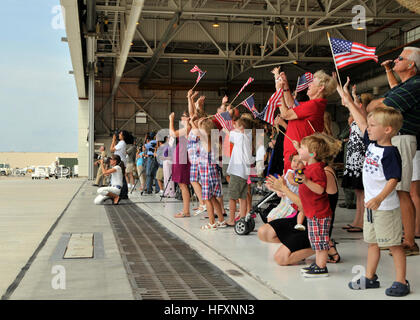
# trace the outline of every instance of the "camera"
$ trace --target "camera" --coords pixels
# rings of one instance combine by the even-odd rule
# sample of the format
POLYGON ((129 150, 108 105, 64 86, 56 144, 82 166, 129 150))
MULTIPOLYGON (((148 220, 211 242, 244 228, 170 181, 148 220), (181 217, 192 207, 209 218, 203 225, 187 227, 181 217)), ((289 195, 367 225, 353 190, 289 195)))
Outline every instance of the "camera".
POLYGON ((116 136, 117 138, 117 140, 119 140, 119 136, 120 130, 118 129, 115 130, 110 132, 110 135, 111 137, 116 136))
POLYGON ((104 157, 103 159, 103 163, 106 165, 110 164, 110 159, 112 158, 108 157, 104 157))

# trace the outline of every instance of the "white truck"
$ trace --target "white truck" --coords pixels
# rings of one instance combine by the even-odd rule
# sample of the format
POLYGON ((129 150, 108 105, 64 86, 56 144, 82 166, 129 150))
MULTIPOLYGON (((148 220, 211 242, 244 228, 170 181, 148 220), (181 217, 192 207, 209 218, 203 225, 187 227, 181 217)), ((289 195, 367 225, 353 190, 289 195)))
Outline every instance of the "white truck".
POLYGON ((50 169, 48 166, 36 166, 35 169, 34 173, 32 173, 32 179, 49 179, 50 171, 49 173, 50 169))
POLYGON ((0 164, 0 175, 4 176, 8 176, 12 174, 12 171, 9 164, 1 163, 0 164))

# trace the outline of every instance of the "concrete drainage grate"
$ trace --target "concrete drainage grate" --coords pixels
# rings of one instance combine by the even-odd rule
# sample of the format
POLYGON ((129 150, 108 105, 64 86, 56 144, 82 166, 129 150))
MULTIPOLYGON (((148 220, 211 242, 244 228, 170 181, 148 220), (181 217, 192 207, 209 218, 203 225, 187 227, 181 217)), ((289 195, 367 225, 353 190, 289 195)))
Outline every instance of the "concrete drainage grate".
POLYGON ((197 253, 173 234, 163 227, 140 208, 133 204, 124 204, 117 206, 106 206, 106 210, 116 237, 128 276, 136 299, 147 300, 254 300, 255 298, 239 286, 219 269, 200 257, 197 253))

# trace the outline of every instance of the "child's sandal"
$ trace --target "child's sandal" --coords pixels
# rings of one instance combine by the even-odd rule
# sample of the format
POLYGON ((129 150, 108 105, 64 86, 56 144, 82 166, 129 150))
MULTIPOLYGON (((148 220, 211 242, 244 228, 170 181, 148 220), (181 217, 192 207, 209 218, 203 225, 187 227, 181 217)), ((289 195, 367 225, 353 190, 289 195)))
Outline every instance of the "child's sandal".
POLYGON ((226 228, 228 226, 225 220, 221 222, 219 221, 217 221, 217 228, 226 228))
POLYGON ((201 226, 201 230, 217 230, 217 223, 211 224, 209 223, 203 226, 201 226))

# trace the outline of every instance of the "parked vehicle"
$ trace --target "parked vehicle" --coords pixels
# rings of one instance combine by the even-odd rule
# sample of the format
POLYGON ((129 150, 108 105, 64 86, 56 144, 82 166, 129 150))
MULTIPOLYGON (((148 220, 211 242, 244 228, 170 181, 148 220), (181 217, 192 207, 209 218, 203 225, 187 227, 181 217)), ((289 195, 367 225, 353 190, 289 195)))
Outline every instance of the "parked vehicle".
POLYGON ((21 168, 16 168, 14 171, 14 175, 17 176, 22 176, 26 175, 27 169, 25 168, 19 169, 21 168))
POLYGON ((0 175, 4 176, 8 176, 12 174, 12 171, 9 164, 1 163, 0 164, 0 175))
POLYGON ((34 168, 36 169, 35 170, 33 174, 32 172, 32 179, 49 179, 49 167, 45 166, 38 166, 34 168))

